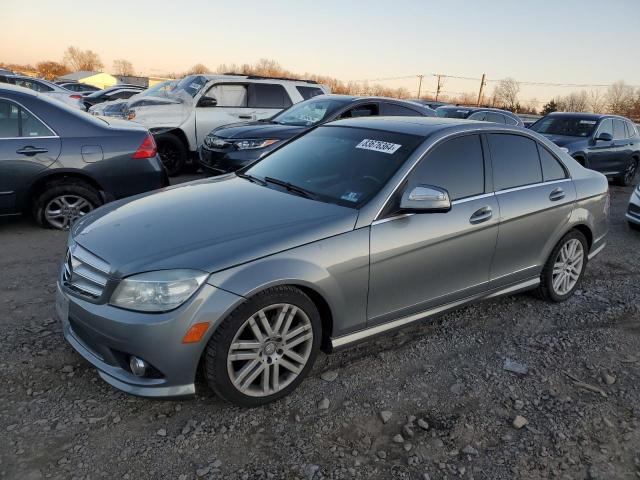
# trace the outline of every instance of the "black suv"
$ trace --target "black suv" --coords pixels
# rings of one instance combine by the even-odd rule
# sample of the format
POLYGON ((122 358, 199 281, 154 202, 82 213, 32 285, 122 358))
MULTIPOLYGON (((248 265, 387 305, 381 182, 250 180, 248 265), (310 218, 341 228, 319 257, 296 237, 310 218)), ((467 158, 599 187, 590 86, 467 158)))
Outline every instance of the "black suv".
POLYGON ((362 97, 342 95, 318 95, 294 105, 267 120, 226 125, 215 129, 207 136, 199 150, 200 165, 204 171, 213 174, 221 174, 234 171, 251 163, 293 138, 321 124, 338 119, 369 116, 435 116, 435 112, 431 109, 412 102, 380 97, 362 97))
POLYGON ((537 121, 530 128, 550 139, 584 166, 602 173, 619 185, 630 185, 634 178, 640 161, 640 136, 634 124, 626 118, 612 115, 605 115, 581 113, 566 113, 554 112, 537 121))

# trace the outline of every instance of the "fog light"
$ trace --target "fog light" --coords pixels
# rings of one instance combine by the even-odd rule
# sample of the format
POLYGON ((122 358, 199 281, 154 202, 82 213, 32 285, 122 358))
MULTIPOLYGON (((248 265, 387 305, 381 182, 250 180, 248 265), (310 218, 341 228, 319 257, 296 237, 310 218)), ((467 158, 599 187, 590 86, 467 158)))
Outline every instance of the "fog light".
POLYGON ((139 377, 143 377, 146 373, 147 365, 145 361, 135 356, 131 356, 129 360, 130 369, 133 374, 139 377))

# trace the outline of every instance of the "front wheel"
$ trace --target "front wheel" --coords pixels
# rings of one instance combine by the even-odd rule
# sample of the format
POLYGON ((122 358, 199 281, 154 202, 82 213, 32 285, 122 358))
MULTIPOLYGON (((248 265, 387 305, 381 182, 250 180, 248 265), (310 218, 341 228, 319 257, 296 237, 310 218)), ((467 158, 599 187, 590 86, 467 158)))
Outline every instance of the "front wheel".
POLYGON ((228 316, 215 331, 206 348, 204 366, 205 374, 208 384, 217 395, 225 400, 242 406, 253 407, 263 405, 288 395, 306 376, 313 365, 320 346, 322 330, 319 312, 309 297, 297 288, 286 286, 281 286, 266 290, 249 299, 228 316))
POLYGON ((572 230, 563 237, 554 248, 545 265, 541 274, 539 287, 537 292, 540 297, 548 301, 561 302, 566 300, 573 295, 584 274, 587 262, 588 245, 585 236, 577 230, 572 230))

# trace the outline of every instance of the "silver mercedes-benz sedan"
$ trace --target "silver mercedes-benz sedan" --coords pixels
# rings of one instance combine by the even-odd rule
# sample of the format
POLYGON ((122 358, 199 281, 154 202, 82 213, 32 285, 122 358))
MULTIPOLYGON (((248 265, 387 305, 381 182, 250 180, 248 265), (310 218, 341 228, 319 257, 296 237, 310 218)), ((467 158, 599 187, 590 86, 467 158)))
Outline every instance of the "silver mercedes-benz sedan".
POLYGON ((574 294, 589 260, 604 249, 609 205, 608 185, 605 176, 586 169, 539 134, 520 128, 473 121, 410 117, 345 119, 324 125, 283 146, 256 163, 233 174, 193 182, 126 201, 113 202, 81 218, 70 231, 67 256, 59 274, 56 307, 67 341, 97 368, 105 382, 132 394, 154 397, 187 396, 195 392, 195 373, 200 366, 209 385, 223 399, 245 406, 257 406, 286 396, 307 376, 319 350, 330 351, 479 300, 534 288, 546 300, 560 302, 574 294))

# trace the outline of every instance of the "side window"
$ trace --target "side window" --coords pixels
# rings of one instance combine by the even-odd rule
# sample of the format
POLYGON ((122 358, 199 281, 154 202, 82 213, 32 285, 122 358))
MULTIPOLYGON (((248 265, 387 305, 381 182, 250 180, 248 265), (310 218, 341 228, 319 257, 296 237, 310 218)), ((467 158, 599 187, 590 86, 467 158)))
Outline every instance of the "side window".
POLYGON ((4 100, 0 100, 0 138, 14 138, 20 136, 20 125, 19 110, 17 106, 4 100))
POLYGON ((486 112, 480 111, 481 112, 476 112, 470 115, 467 119, 472 120, 481 121, 485 121, 486 117, 486 112))
POLYGON ((511 125, 513 126, 518 125, 518 121, 515 119, 509 116, 507 116, 505 115, 506 124, 511 125))
POLYGON ((483 155, 481 141, 479 135, 468 135, 449 140, 440 145, 421 161, 411 175, 409 182, 409 189, 418 184, 432 185, 446 189, 449 193, 451 201, 484 193, 484 183, 485 185, 483 155))
POLYGON ((381 103, 380 115, 385 116, 422 116, 419 112, 407 107, 395 104, 389 103, 381 103))
POLYGON ((39 120, 26 110, 8 101, 0 100, 0 138, 33 137, 50 136, 54 133, 39 120))
POLYGON ((45 92, 52 91, 52 88, 39 82, 20 78, 15 80, 15 84, 38 92, 45 92))
POLYGON ((315 96, 324 94, 324 93, 321 88, 315 87, 297 86, 296 88, 297 90, 303 98, 305 100, 306 100, 315 96))
POLYGON ((492 158, 494 189, 497 191, 542 182, 542 172, 536 142, 523 136, 508 134, 488 134, 488 140, 492 158))
POLYGON ((269 84, 253 83, 248 85, 248 106, 254 108, 267 108, 282 109, 291 106, 292 103, 286 91, 282 85, 274 84, 269 84))
POLYGON ((493 112, 487 112, 486 115, 486 121, 496 123, 505 124, 505 116, 501 114, 493 112))
POLYGON ((629 122, 626 122, 626 124, 628 132, 628 136, 631 137, 636 136, 637 134, 637 133, 635 125, 629 122))
POLYGON ((365 104, 363 105, 359 105, 348 110, 342 114, 339 118, 353 118, 369 116, 374 116, 378 115, 379 110, 377 104, 365 104))
POLYGON ((597 134, 599 135, 603 133, 608 133, 613 136, 613 122, 611 118, 606 118, 601 121, 599 128, 598 126, 597 134))
POLYGON ((543 180, 546 181, 560 180, 567 177, 566 171, 557 159, 546 148, 539 144, 538 143, 543 175, 543 180))
POLYGON ((247 107, 247 89, 245 85, 237 84, 218 84, 209 89, 204 96, 215 99, 218 107, 247 107))
POLYGON ((614 129, 614 133, 613 135, 615 140, 617 140, 627 138, 627 135, 624 123, 626 123, 623 121, 618 119, 614 119, 613 122, 614 126, 613 131, 614 129))

